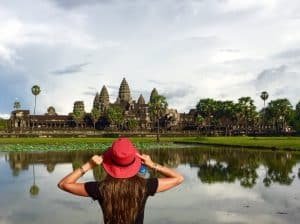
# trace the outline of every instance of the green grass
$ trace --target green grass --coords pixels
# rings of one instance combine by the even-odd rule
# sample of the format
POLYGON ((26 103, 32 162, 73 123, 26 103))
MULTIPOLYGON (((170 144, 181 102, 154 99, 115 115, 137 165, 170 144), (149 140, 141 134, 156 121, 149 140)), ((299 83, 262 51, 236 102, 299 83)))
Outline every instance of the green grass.
MULTIPOLYGON (((87 138, 89 137, 81 138, 50 138, 52 137, 46 138, 41 138, 36 137, 32 138, 0 138, 0 145, 3 144, 20 144, 25 145, 30 144, 28 145, 45 144, 55 144, 55 145, 79 143, 88 143, 86 144, 93 143, 112 143, 117 138, 93 138, 95 137, 87 138)), ((130 137, 131 141, 135 143, 155 143, 156 141, 156 137, 130 137)), ((164 143, 163 144, 172 142, 175 140, 182 141, 180 140, 185 140, 187 141, 196 139, 193 137, 174 137, 176 138, 168 137, 161 137, 161 143, 164 143)))
MULTIPOLYGON (((55 151, 61 151, 84 150, 104 150, 109 147, 116 138, 0 138, 0 151, 55 151)), ((130 138, 134 143, 137 148, 141 149, 164 148, 175 148, 180 146, 174 144, 170 139, 163 139, 160 144, 156 144, 155 138, 130 138)))
POLYGON ((239 137, 199 137, 192 139, 186 139, 180 140, 180 142, 185 143, 194 143, 214 145, 235 146, 248 147, 255 148, 260 148, 281 149, 285 149, 300 150, 300 137, 246 137, 237 136, 239 137))
MULTIPOLYGON (((136 146, 141 149, 162 148, 170 148, 181 147, 173 143, 197 144, 201 144, 225 146, 247 147, 252 148, 260 148, 286 150, 300 150, 300 137, 242 137, 237 137, 166 137, 161 137, 161 144, 156 144, 156 137, 136 137, 130 138, 136 146)), ((47 151, 80 150, 88 150, 105 149, 111 145, 111 143, 117 138, 0 138, 0 151, 47 151)))

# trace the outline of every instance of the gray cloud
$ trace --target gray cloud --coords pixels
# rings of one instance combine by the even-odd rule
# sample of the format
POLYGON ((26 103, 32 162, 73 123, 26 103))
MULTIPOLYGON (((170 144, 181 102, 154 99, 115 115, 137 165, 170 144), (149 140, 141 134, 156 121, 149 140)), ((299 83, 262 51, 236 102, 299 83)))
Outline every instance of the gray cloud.
POLYGON ((76 8, 82 6, 86 6, 93 5, 101 3, 108 3, 114 0, 51 0, 53 1, 59 6, 65 9, 71 9, 76 8))
MULTIPOLYGON (((155 84, 155 88, 157 89, 158 93, 163 95, 170 101, 179 101, 185 97, 196 91, 196 88, 193 86, 189 84, 174 82, 165 82, 154 80, 148 80, 148 82, 155 84)), ((152 91, 152 90, 153 89, 149 90, 152 91)))
POLYGON ((31 90, 30 92, 31 87, 28 82, 25 75, 24 74, 20 74, 19 72, 8 69, 0 65, 0 72, 1 76, 0 87, 1 92, 0 109, 0 113, 6 114, 11 112, 13 108, 13 104, 16 98, 18 98, 18 99, 21 104, 21 108, 27 108, 30 103, 31 95, 31 90))
POLYGON ((84 91, 83 94, 86 95, 91 96, 95 96, 96 95, 96 91, 84 91))
POLYGON ((294 70, 295 68, 290 67, 286 65, 281 65, 281 66, 273 68, 263 70, 262 72, 258 74, 257 78, 252 82, 256 88, 258 92, 265 90, 269 92, 270 99, 281 98, 288 98, 291 102, 295 104, 299 99, 297 95, 300 91, 300 88, 298 84, 300 81, 300 74, 294 70))
MULTIPOLYGON (((115 85, 106 85, 108 88, 114 91, 118 91, 119 90, 119 86, 115 85)), ((101 88, 102 88, 102 87, 101 86, 101 88)))
MULTIPOLYGON (((159 93, 158 85, 159 86, 165 85, 165 83, 160 81, 154 80, 149 80, 146 82, 151 83, 155 86, 152 88, 156 88, 159 93)), ((152 90, 153 89, 149 90, 152 91, 152 90)))
POLYGON ((259 73, 255 81, 255 85, 259 88, 263 88, 262 87, 267 85, 268 83, 273 82, 284 76, 287 70, 287 66, 286 65, 282 65, 279 67, 268 69, 263 70, 261 73, 259 73))
POLYGON ((233 49, 227 48, 229 49, 220 49, 219 51, 223 52, 236 53, 240 52, 240 50, 238 49, 233 49))
POLYGON ((170 104, 180 110, 194 105, 198 97, 217 97, 232 98, 243 95, 254 96, 262 90, 269 90, 272 96, 288 94, 285 96, 295 100, 299 91, 299 62, 299 32, 291 18, 299 7, 299 1, 291 0, 288 5, 282 0, 270 3, 269 1, 243 1, 239 2, 223 0, 206 1, 190 0, 156 0, 152 1, 142 0, 98 0, 49 0, 42 4, 35 4, 36 0, 21 1, 13 0, 1 1, 0 17, 1 17, 0 29, 3 33, 0 38, 0 55, 4 58, 9 54, 14 55, 13 65, 4 71, 0 70, 0 87, 3 98, 0 102, 0 114, 8 114, 11 110, 14 98, 18 97, 25 108, 32 108, 33 100, 30 90, 32 84, 39 83, 43 89, 38 108, 46 109, 48 105, 53 105, 62 113, 68 113, 75 98, 84 99, 88 108, 92 103, 92 92, 100 91, 103 84, 118 84, 114 86, 108 86, 111 102, 117 95, 120 81, 122 77, 118 74, 128 74, 128 80, 133 80, 137 90, 130 85, 134 100, 141 92, 146 100, 153 87, 157 88, 158 92, 166 95, 170 104), (96 75, 100 68, 104 75, 100 77, 96 75), (277 63, 285 64, 285 69, 280 69, 277 63), (90 73, 88 77, 81 74, 86 70, 90 73), (92 62, 91 66, 86 67, 83 62, 92 62), (288 33, 293 33, 292 39, 286 37, 288 33), (274 56, 269 55, 273 52, 279 52, 274 56), (68 74, 72 75, 72 83, 68 74), (95 85, 96 89, 88 88, 95 85), (270 21, 275 25, 270 27, 270 21), (240 35, 236 35, 237 30, 240 35))
POLYGON ((90 86, 88 86, 88 89, 91 90, 97 91, 97 88, 90 86))
POLYGON ((70 65, 64 68, 53 71, 50 73, 57 75, 64 75, 76 73, 81 72, 83 68, 84 67, 90 64, 91 63, 80 63, 82 64, 78 64, 70 65))
POLYGON ((182 87, 182 88, 173 89, 169 90, 165 90, 162 92, 162 96, 163 94, 167 99, 171 101, 173 100, 177 100, 181 98, 183 98, 187 96, 193 92, 194 90, 194 88, 186 88, 182 87))
POLYGON ((275 55, 275 58, 289 59, 298 58, 300 57, 300 48, 296 48, 298 49, 290 49, 279 53, 275 55))

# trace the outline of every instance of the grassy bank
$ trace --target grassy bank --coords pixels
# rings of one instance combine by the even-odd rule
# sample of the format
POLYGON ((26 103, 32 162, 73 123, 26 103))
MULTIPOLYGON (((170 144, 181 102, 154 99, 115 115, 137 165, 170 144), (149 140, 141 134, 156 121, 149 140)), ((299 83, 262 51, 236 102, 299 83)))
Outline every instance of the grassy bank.
POLYGON ((300 137, 243 137, 240 136, 236 137, 201 137, 177 140, 174 142, 181 143, 204 144, 208 145, 225 146, 241 147, 254 148, 278 149, 281 150, 300 150, 300 137))
MULTIPOLYGON (((148 137, 133 137, 135 138, 130 138, 139 149, 164 148, 181 147, 173 143, 196 144, 200 144, 220 146, 242 147, 253 148, 259 148, 285 150, 300 150, 300 137, 172 137, 161 137, 161 144, 156 144, 156 138, 148 137)), ((64 150, 93 149, 91 150, 100 149, 104 149, 110 146, 115 139, 116 138, 0 138, 0 151, 35 151, 64 150)))
MULTIPOLYGON (((103 150, 109 147, 116 138, 0 138, 0 151, 61 151, 84 150, 103 150)), ((179 145, 175 145, 172 140, 173 139, 168 138, 162 139, 161 144, 157 144, 155 138, 130 138, 134 143, 136 147, 140 149, 163 148, 172 148, 179 147, 179 145)))

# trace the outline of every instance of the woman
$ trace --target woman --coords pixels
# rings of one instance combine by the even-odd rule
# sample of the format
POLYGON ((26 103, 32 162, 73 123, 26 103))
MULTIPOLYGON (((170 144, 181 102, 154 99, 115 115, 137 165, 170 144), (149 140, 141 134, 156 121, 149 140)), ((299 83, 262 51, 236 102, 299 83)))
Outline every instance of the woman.
POLYGON ((137 224, 143 223, 145 203, 149 195, 153 196, 157 192, 165 191, 183 182, 183 176, 175 171, 153 162, 149 156, 144 154, 140 155, 128 138, 120 138, 113 142, 112 147, 110 148, 101 155, 95 155, 86 163, 66 176, 58 184, 59 188, 70 193, 81 196, 90 197, 98 201, 102 209, 105 224, 137 224), (94 181, 95 182, 78 183, 77 180, 88 171, 98 165, 102 165, 107 174, 106 178, 100 182, 94 181), (165 176, 161 178, 153 178, 145 179, 137 174, 142 164, 151 169, 165 176))

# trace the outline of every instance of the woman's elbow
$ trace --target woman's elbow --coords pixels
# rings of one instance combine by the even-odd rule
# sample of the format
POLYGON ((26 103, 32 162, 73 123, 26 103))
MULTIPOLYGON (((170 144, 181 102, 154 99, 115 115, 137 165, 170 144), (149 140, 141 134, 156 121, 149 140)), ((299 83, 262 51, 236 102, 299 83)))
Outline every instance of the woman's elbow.
POLYGON ((65 190, 64 183, 62 181, 58 183, 57 186, 59 188, 62 190, 65 190))
POLYGON ((177 183, 178 185, 182 183, 184 180, 184 178, 181 174, 177 179, 177 183))

